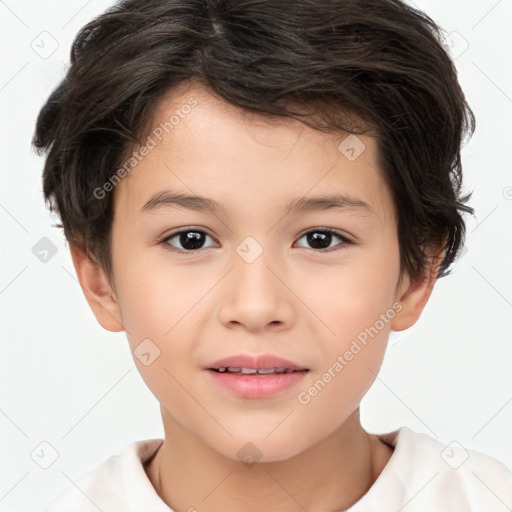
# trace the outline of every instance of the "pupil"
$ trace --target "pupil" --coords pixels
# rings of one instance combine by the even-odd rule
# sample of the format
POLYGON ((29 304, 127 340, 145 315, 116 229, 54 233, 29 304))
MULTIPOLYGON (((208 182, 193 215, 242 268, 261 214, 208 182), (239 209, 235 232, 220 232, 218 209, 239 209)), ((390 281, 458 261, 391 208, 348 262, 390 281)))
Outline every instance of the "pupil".
POLYGON ((196 232, 187 232, 180 235, 180 242, 184 248, 194 250, 192 249, 197 249, 201 247, 204 242, 204 235, 200 233, 196 232))
POLYGON ((329 247, 330 243, 330 239, 331 235, 327 233, 315 232, 307 235, 308 237, 308 242, 313 248, 318 249, 329 247), (327 244, 323 243, 327 240, 327 244))

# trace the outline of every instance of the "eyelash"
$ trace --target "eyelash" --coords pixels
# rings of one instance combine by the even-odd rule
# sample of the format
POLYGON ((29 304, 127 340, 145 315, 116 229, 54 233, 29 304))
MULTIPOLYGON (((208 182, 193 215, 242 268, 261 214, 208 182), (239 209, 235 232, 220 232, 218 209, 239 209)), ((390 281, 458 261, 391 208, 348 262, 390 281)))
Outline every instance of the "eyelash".
MULTIPOLYGON (((307 235, 311 233, 322 233, 338 237, 342 242, 337 246, 325 249, 310 249, 317 253, 323 253, 336 251, 345 248, 346 246, 354 244, 354 242, 346 237, 346 236, 334 230, 326 228, 322 229, 316 228, 303 233, 298 239, 299 240, 307 235)), ((167 236, 160 242, 164 247, 167 250, 174 252, 185 254, 195 254, 203 249, 187 250, 177 249, 168 243, 170 240, 182 234, 191 232, 204 234, 213 239, 213 237, 204 231, 199 229, 187 228, 173 233, 167 236)))

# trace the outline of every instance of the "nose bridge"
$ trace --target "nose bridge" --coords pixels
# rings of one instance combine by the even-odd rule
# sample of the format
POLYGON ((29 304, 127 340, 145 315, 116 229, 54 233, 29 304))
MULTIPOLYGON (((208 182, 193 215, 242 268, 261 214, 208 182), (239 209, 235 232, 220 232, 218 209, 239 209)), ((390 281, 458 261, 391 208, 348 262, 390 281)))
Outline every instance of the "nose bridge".
POLYGON ((278 292, 276 288, 277 282, 277 277, 271 269, 279 264, 274 254, 253 236, 248 236, 235 248, 236 256, 233 260, 237 295, 245 296, 249 301, 253 301, 263 299, 266 305, 274 301, 278 292))
POLYGON ((221 319, 224 323, 234 322, 242 324, 251 329, 262 329, 265 325, 278 323, 285 324, 289 322, 293 311, 290 301, 291 295, 278 276, 279 272, 279 263, 274 253, 266 249, 254 236, 247 236, 235 249, 228 293, 224 296, 220 311, 221 319))

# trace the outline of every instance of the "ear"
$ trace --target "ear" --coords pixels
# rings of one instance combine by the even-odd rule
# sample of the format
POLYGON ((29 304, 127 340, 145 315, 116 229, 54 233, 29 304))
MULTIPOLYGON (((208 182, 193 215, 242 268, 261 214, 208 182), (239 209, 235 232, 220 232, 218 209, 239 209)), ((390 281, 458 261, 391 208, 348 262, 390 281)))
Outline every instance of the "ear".
POLYGON ((125 330, 122 321, 120 309, 115 294, 103 270, 99 264, 95 262, 80 248, 70 243, 70 252, 80 285, 88 303, 96 318, 102 327, 109 331, 118 332, 125 330))
POLYGON ((391 329, 395 331, 401 331, 410 327, 416 323, 419 318, 431 295, 439 270, 439 266, 442 260, 442 252, 438 252, 429 258, 427 267, 420 278, 412 281, 408 274, 404 274, 398 285, 396 298, 400 301, 402 308, 391 321, 391 329))

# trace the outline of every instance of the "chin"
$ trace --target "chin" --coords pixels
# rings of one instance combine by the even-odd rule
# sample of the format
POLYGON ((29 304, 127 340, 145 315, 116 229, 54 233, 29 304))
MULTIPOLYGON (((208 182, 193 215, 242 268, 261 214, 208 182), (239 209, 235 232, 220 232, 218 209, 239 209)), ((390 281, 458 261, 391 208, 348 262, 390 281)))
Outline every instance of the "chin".
POLYGON ((243 440, 234 440, 235 446, 227 453, 221 454, 237 462, 240 462, 248 467, 253 467, 258 464, 282 462, 293 458, 301 453, 305 448, 297 445, 296 441, 294 441, 289 437, 285 440, 279 440, 276 436, 275 440, 255 438, 252 441, 245 436, 243 440))

